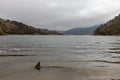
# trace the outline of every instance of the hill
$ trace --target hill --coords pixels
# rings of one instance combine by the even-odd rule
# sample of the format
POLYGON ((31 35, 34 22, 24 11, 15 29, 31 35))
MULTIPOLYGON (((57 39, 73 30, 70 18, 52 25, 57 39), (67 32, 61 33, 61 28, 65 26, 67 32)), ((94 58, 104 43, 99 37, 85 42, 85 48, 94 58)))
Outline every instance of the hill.
POLYGON ((0 27, 0 35, 5 35, 5 34, 0 27))
POLYGON ((96 31, 97 25, 95 25, 93 26, 82 28, 75 28, 65 31, 63 31, 64 34, 69 35, 84 35, 82 34, 87 35, 92 34, 94 31, 95 29, 96 31))
POLYGON ((94 34, 97 35, 120 35, 120 15, 117 16, 113 19, 104 24, 100 25, 95 31, 94 34))
POLYGON ((45 29, 35 28, 31 26, 29 26, 20 22, 8 20, 2 19, 0 19, 0 32, 1 36, 3 34, 17 34, 21 35, 28 34, 32 35, 36 34, 47 35, 60 35, 63 34, 56 31, 53 31, 45 29))

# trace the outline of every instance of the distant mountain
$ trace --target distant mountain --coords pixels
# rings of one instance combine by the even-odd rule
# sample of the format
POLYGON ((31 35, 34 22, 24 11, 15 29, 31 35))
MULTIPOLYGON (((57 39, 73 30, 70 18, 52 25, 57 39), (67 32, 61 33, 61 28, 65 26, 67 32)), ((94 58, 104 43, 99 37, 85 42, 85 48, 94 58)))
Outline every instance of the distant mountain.
POLYGON ((98 26, 96 25, 92 26, 83 28, 75 28, 65 31, 63 31, 64 34, 69 35, 88 35, 93 33, 94 31, 94 29, 95 31, 98 26))
POLYGON ((117 16, 113 19, 104 24, 99 26, 95 31, 94 34, 97 35, 120 35, 120 15, 117 16))
POLYGON ((2 19, 0 19, 0 35, 7 34, 17 34, 21 35, 28 34, 32 35, 36 34, 43 35, 62 35, 62 33, 55 31, 48 30, 46 29, 35 28, 31 26, 29 26, 20 22, 8 20, 2 19))

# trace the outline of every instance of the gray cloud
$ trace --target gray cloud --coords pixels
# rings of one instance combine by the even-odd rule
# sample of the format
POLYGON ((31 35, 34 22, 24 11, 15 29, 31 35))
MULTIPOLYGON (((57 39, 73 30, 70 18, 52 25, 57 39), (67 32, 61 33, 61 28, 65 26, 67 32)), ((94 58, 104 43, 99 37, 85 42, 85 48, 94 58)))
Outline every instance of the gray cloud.
POLYGON ((0 17, 2 18, 11 19, 23 22, 30 25, 41 28, 54 29, 60 30, 73 28, 76 27, 82 27, 94 25, 103 23, 110 19, 112 19, 114 16, 119 14, 120 4, 120 0, 0 0, 0 17))

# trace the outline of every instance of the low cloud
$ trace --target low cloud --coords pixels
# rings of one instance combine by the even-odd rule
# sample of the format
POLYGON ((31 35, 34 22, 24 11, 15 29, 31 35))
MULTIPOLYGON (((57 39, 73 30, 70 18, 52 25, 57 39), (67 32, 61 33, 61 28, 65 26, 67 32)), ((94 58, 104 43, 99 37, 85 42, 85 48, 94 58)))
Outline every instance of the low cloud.
POLYGON ((120 0, 1 0, 0 3, 0 14, 1 18, 10 19, 20 21, 33 26, 41 28, 54 29, 61 30, 65 30, 76 27, 85 27, 98 24, 104 23, 110 19, 112 19, 112 18, 120 13, 120 0))

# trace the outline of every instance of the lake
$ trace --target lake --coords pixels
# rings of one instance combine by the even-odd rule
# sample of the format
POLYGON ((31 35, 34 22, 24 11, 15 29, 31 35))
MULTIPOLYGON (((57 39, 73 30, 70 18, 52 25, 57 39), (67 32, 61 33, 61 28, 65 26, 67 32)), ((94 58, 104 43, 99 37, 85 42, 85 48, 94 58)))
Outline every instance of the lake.
POLYGON ((119 79, 120 77, 120 73, 119 68, 120 70, 120 37, 118 36, 90 36, 84 35, 86 36, 76 35, 51 35, 47 36, 39 35, 9 35, 5 36, 0 36, 0 80, 106 80, 119 79), (40 60, 42 68, 41 67, 40 71, 36 70, 34 67, 40 60))

